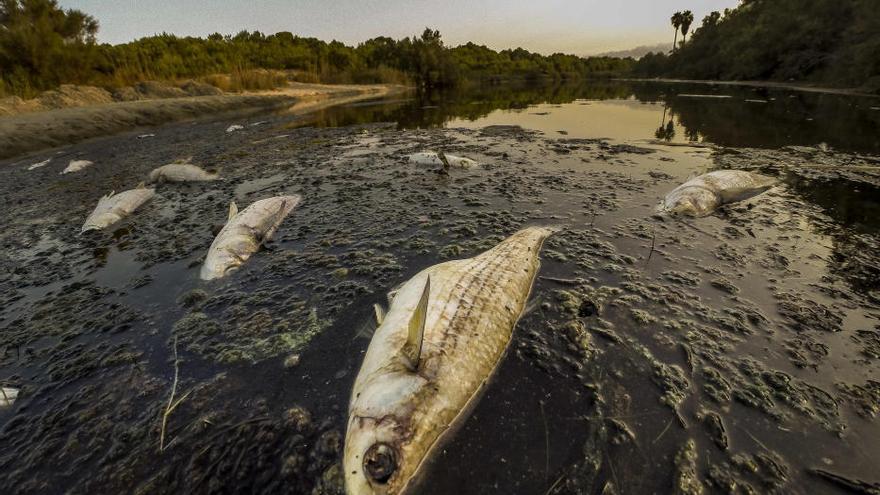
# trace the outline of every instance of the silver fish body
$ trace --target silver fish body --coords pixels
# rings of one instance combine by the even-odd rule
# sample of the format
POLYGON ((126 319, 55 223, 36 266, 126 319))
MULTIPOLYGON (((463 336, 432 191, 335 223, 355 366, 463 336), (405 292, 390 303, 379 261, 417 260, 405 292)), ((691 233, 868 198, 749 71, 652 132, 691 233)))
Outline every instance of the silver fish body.
POLYGON ((187 163, 172 163, 154 169, 149 175, 148 179, 150 183, 175 182, 184 182, 213 181, 219 179, 219 175, 215 173, 210 173, 195 165, 187 163))
MULTIPOLYGON (((408 160, 413 163, 420 165, 439 166, 443 166, 444 162, 439 153, 435 152, 420 152, 408 155, 408 160)), ((477 165, 477 162, 468 158, 445 154, 445 157, 450 167, 463 168, 470 168, 477 165)))
POLYGON ((93 211, 87 218, 82 227, 81 232, 93 230, 101 230, 112 225, 126 217, 136 210, 140 206, 151 199, 155 194, 155 190, 147 188, 138 187, 138 188, 122 192, 117 194, 111 193, 101 198, 93 211))
POLYGON ((721 205, 744 200, 764 192, 778 183, 776 179, 747 171, 733 170, 720 170, 704 174, 692 179, 677 187, 666 196, 660 207, 661 211, 671 213, 699 217, 708 215, 721 205))
POLYGON ((370 343, 352 392, 344 452, 344 468, 347 494, 351 495, 396 494, 405 493, 419 469, 449 434, 466 418, 510 343, 513 329, 525 306, 539 267, 538 254, 543 242, 554 230, 532 226, 518 232, 491 249, 473 258, 442 263, 425 269, 401 286, 370 343), (410 342, 411 322, 421 312, 425 315, 417 368, 402 350, 410 342))
POLYGON ((229 220, 213 241, 201 269, 200 275, 203 280, 209 280, 221 278, 241 266, 265 241, 270 239, 287 215, 301 202, 300 195, 291 195, 268 198, 254 202, 242 211, 230 216, 229 220))
POLYGON ((93 165, 93 162, 88 160, 71 160, 68 165, 60 174, 64 174, 78 172, 84 169, 93 165))

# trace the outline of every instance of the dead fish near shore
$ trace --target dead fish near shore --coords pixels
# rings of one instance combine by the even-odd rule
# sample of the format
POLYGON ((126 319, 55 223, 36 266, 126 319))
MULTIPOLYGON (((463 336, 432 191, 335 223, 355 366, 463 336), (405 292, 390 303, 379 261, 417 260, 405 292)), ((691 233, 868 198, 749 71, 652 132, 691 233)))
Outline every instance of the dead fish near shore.
POLYGON ((112 225, 126 217, 143 204, 150 200, 155 194, 155 189, 146 188, 141 183, 137 188, 116 194, 113 192, 101 198, 93 211, 86 220, 82 227, 81 232, 85 232, 93 230, 101 230, 112 225))
POLYGON ((518 232, 491 249, 473 258, 442 263, 421 271, 397 290, 388 312, 376 311, 377 318, 382 320, 371 341, 352 392, 344 451, 345 484, 348 495, 404 494, 421 467, 442 442, 468 415, 500 361, 511 339, 513 328, 524 309, 539 267, 538 253, 544 241, 555 230, 532 226, 518 232))
POLYGON ((470 168, 479 164, 475 161, 468 158, 445 154, 441 152, 420 152, 408 155, 408 160, 413 163, 420 165, 462 168, 470 168))
POLYGON ((178 182, 188 182, 211 181, 220 179, 219 174, 208 172, 198 166, 191 164, 188 160, 169 164, 156 168, 149 175, 147 180, 151 183, 178 182))
POLYGON ((60 174, 64 174, 78 172, 94 164, 93 162, 88 160, 71 160, 68 165, 60 174))
POLYGON ((778 183, 776 179, 751 172, 736 170, 719 170, 698 176, 677 187, 665 197, 659 208, 661 212, 699 217, 708 215, 721 205, 744 200, 764 192, 778 183))
POLYGON ((200 276, 204 281, 221 278, 237 269, 265 242, 270 239, 285 218, 301 201, 300 195, 289 195, 269 198, 257 201, 240 212, 234 202, 230 204, 228 220, 211 245, 200 272, 200 276))

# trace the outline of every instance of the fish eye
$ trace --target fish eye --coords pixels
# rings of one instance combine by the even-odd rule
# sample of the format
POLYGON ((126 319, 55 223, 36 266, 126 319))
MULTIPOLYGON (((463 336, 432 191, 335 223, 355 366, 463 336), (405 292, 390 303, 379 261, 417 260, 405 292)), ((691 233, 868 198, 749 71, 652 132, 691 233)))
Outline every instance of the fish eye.
POLYGON ((378 443, 372 445, 366 452, 364 456, 363 468, 368 477, 374 481, 381 484, 386 484, 397 469, 397 461, 395 452, 389 445, 382 443, 378 443))

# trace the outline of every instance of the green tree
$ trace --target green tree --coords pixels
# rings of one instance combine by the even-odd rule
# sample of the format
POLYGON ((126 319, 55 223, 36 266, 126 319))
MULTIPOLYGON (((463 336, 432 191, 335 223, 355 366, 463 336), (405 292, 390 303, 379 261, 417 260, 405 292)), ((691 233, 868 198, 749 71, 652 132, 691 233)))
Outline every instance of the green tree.
POLYGON ((682 17, 682 12, 677 12, 672 15, 670 19, 671 23, 675 30, 674 40, 672 49, 673 53, 676 49, 677 43, 677 38, 679 29, 682 25, 683 18, 682 17))
POLYGON ((95 42, 98 24, 95 19, 77 10, 64 10, 59 7, 56 0, 0 0, 0 83, 17 93, 27 94, 37 90, 47 89, 65 82, 79 82, 90 77, 99 64, 99 54, 95 42))
POLYGON ((692 24, 694 20, 694 14, 689 10, 687 10, 683 12, 682 11, 680 20, 681 22, 681 30, 683 37, 682 45, 686 42, 686 38, 692 24))

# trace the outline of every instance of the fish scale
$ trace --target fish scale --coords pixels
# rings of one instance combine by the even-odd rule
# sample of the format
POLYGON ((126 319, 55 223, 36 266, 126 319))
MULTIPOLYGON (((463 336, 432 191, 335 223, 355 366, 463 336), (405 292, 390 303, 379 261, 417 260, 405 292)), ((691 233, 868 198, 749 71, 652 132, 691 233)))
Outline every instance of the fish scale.
MULTIPOLYGON (((445 432, 453 430, 468 413, 509 345, 515 324, 524 307, 539 266, 538 250, 552 229, 532 227, 516 233, 493 248, 474 258, 443 263, 423 270, 401 287, 371 342, 353 389, 345 451, 346 484, 349 494, 395 494, 405 492, 412 478, 442 439, 445 432), (415 370, 409 368, 400 353, 410 336, 409 326, 430 277, 430 283, 420 359, 415 370), (379 482, 368 477, 363 461, 377 445, 394 455, 395 470, 389 479, 379 482)), ((380 459, 388 462, 388 453, 380 459)))

